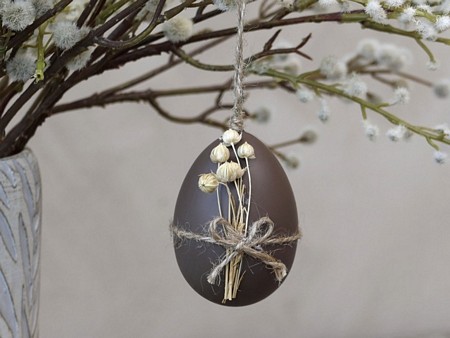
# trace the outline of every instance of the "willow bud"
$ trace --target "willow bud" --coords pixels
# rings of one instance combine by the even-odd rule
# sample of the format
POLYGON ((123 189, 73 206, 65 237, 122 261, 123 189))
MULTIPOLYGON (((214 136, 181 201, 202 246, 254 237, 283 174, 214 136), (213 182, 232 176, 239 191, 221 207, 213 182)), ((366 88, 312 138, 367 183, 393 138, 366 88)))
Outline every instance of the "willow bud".
POLYGON ((200 175, 198 182, 198 186, 200 190, 206 193, 211 193, 215 191, 219 184, 218 178, 217 178, 215 174, 211 173, 207 174, 204 174, 200 175))
POLYGON ((237 151, 239 157, 242 158, 255 159, 255 152, 253 146, 252 146, 248 143, 246 142, 240 146, 239 147, 237 151))
POLYGON ((237 143, 241 140, 242 136, 241 134, 240 134, 236 131, 232 129, 228 129, 228 130, 224 132, 222 136, 222 140, 225 146, 230 146, 237 143))
POLYGON ((225 145, 221 143, 212 150, 210 156, 211 161, 215 163, 223 163, 227 161, 229 159, 230 153, 228 149, 225 145))
POLYGON ((224 183, 227 182, 232 182, 239 178, 241 178, 245 172, 245 169, 242 169, 238 163, 231 161, 230 162, 226 162, 219 166, 217 170, 216 176, 219 181, 224 183))

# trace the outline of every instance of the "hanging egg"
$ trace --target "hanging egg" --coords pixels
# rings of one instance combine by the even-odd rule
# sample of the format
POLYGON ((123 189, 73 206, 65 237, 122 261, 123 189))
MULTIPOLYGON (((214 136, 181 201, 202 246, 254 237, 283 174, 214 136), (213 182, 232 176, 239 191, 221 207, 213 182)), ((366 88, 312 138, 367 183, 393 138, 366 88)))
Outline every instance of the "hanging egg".
POLYGON ((239 141, 232 148, 227 131, 222 138, 223 143, 217 140, 210 144, 196 159, 183 182, 178 197, 175 209, 172 227, 176 259, 183 276, 192 288, 203 297, 215 303, 230 306, 242 306, 255 303, 267 297, 278 288, 293 264, 297 241, 300 237, 296 205, 294 195, 286 174, 272 152, 257 138, 245 132, 239 135, 239 141))

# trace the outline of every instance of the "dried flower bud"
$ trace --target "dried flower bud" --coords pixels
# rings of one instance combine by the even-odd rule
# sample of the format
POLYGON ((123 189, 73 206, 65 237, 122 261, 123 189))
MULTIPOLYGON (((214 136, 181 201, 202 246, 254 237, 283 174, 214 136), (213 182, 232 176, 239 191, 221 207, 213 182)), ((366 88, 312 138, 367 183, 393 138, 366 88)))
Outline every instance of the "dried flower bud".
POLYGON ((228 129, 228 130, 224 132, 222 136, 222 140, 225 146, 230 146, 237 143, 241 140, 242 136, 241 134, 240 134, 236 131, 232 129, 228 129))
POLYGON ((255 156, 255 152, 253 146, 252 146, 248 143, 246 142, 240 146, 239 147, 237 151, 239 157, 241 158, 245 158, 252 159, 256 158, 255 156))
POLYGON ((226 162, 219 166, 217 170, 216 176, 219 181, 224 183, 227 182, 232 182, 239 178, 241 178, 245 172, 245 169, 242 169, 238 163, 231 161, 230 162, 226 162))
POLYGON ((223 163, 227 161, 229 159, 230 153, 228 149, 225 145, 221 143, 212 150, 210 156, 211 161, 215 163, 223 163))
POLYGON ((200 190, 206 193, 211 193, 215 191, 219 184, 219 182, 215 174, 211 173, 207 174, 204 174, 200 175, 198 182, 198 186, 200 190))
POLYGON ((306 144, 313 144, 317 139, 317 133, 313 130, 306 130, 301 136, 298 141, 301 143, 306 144))

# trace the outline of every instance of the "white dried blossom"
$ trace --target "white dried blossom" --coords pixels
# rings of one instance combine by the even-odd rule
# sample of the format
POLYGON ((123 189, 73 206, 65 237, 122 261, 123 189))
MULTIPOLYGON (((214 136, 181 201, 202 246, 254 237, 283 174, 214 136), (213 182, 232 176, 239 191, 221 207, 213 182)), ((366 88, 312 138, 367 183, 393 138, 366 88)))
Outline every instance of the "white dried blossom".
POLYGON ((39 18, 49 10, 53 8, 54 4, 54 1, 52 0, 32 0, 32 3, 35 9, 36 14, 36 18, 39 18))
POLYGON ((296 91, 296 95, 300 101, 300 102, 304 103, 308 103, 312 101, 315 97, 315 92, 306 87, 301 87, 296 91))
POLYGON ((405 24, 412 23, 416 14, 416 9, 412 7, 406 7, 399 16, 398 19, 401 22, 405 24))
POLYGON ((240 133, 232 129, 227 129, 223 134, 221 138, 225 146, 230 146, 237 143, 241 140, 242 136, 240 133))
POLYGON ((450 94, 450 80, 446 79, 443 79, 433 85, 433 91, 436 96, 440 98, 447 98, 450 94))
POLYGON ((357 55, 361 57, 365 60, 369 62, 372 62, 376 57, 380 48, 380 44, 378 40, 372 39, 362 39, 358 44, 356 49, 357 51, 357 55))
POLYGON ((385 3, 388 7, 393 8, 397 8, 402 6, 405 2, 405 0, 385 0, 385 3))
POLYGON ((89 30, 87 27, 78 28, 75 22, 65 21, 60 21, 51 26, 51 30, 53 34, 53 41, 55 45, 59 48, 63 50, 67 50, 71 48, 79 41, 86 36, 89 30))
POLYGON ((386 11, 384 10, 379 1, 375 0, 369 0, 365 8, 365 13, 370 17, 376 22, 380 23, 384 23, 386 21, 387 17, 386 11))
POLYGON ((443 134, 447 137, 450 136, 450 129, 448 125, 446 124, 435 125, 434 129, 443 134))
POLYGON ((245 169, 242 169, 238 163, 231 161, 230 162, 226 162, 220 165, 217 170, 216 175, 217 179, 221 182, 225 183, 228 182, 232 182, 239 178, 241 178, 245 172, 245 169))
POLYGON ((255 158, 255 152, 253 146, 252 146, 247 142, 245 142, 238 148, 237 153, 240 158, 256 159, 255 158))
POLYGON ((318 5, 322 8, 327 8, 338 5, 338 1, 336 0, 318 0, 318 5))
POLYGON ((345 77, 347 73, 347 65, 343 62, 338 60, 335 56, 329 56, 322 59, 320 66, 320 72, 329 79, 332 80, 336 80, 341 79, 345 77))
POLYGON ((204 192, 206 193, 210 193, 214 192, 217 188, 219 184, 219 181, 215 174, 211 173, 207 174, 203 174, 199 176, 198 185, 199 189, 204 192))
POLYGON ((382 44, 378 50, 376 55, 376 59, 377 63, 388 68, 392 70, 399 70, 405 66, 411 63, 412 59, 412 55, 409 50, 405 48, 399 47, 393 44, 382 44))
POLYGON ((363 129, 366 136, 369 140, 374 141, 375 141, 379 134, 379 127, 371 123, 367 120, 363 120, 363 129))
POLYGON ((325 99, 320 99, 320 108, 318 114, 318 118, 324 123, 328 121, 330 116, 330 109, 328 103, 325 99))
POLYGON ((428 60, 426 64, 426 68, 431 71, 435 71, 439 69, 440 65, 440 63, 438 61, 434 60, 428 60))
POLYGON ((6 66, 6 72, 9 77, 11 81, 25 82, 33 77, 36 69, 36 57, 29 53, 23 52, 19 52, 11 59, 7 61, 6 66))
POLYGON ((422 38, 427 40, 434 41, 437 37, 437 31, 434 26, 429 22, 427 21, 415 20, 416 29, 415 30, 420 34, 422 38))
POLYGON ((309 145, 315 143, 318 137, 317 134, 317 132, 311 129, 309 129, 304 132, 298 140, 298 142, 309 145))
POLYGON ((354 73, 345 81, 344 86, 344 92, 348 95, 352 96, 361 97, 365 96, 367 92, 367 84, 363 81, 361 79, 357 74, 354 73))
POLYGON ((442 164, 446 163, 448 156, 448 154, 444 152, 439 151, 435 151, 433 155, 434 155, 434 159, 436 163, 441 164, 442 164))
POLYGON ((407 129, 402 125, 397 125, 397 126, 392 128, 387 131, 386 135, 391 141, 396 142, 397 142, 403 139, 406 133, 407 129))
POLYGON ((230 153, 228 149, 224 144, 220 143, 219 145, 213 148, 210 154, 210 158, 212 162, 217 163, 222 163, 226 162, 229 158, 230 157, 230 153))
POLYGON ((399 87, 394 90, 394 99, 392 104, 406 104, 409 102, 410 98, 410 94, 409 90, 405 87, 399 87))
POLYGON ((23 30, 34 22, 36 16, 36 12, 34 7, 32 3, 28 1, 20 0, 16 0, 18 1, 5 3, 2 9, 1 14, 2 25, 5 26, 13 31, 21 31, 23 30))
POLYGON ((295 156, 289 156, 285 158, 284 161, 287 166, 292 169, 295 169, 299 167, 300 163, 299 159, 295 156))
POLYGON ((193 32, 193 22, 191 19, 184 17, 180 15, 177 15, 164 23, 162 29, 164 33, 168 40, 175 43, 188 40, 192 36, 193 32))
POLYGON ((448 16, 439 16, 436 20, 434 27, 438 32, 442 32, 448 30, 450 27, 450 17, 448 16))

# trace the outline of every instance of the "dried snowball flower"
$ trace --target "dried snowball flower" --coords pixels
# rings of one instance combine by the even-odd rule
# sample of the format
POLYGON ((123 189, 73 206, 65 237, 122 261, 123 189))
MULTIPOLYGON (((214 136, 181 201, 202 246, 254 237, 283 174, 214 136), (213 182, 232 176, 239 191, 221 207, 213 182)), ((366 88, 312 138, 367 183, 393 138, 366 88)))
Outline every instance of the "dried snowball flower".
POLYGON ((177 15, 164 23, 162 29, 164 33, 168 40, 175 43, 188 40, 192 36, 193 30, 193 23, 191 19, 184 17, 180 15, 177 15))
POLYGON ((318 5, 322 8, 327 8, 338 5, 338 1, 336 0, 318 0, 318 5))
POLYGON ((441 124, 436 126, 435 125, 434 129, 442 133, 446 136, 450 136, 450 129, 448 125, 446 124, 441 124))
POLYGON ((448 155, 449 154, 439 151, 435 151, 434 154, 434 158, 435 162, 439 164, 443 164, 446 163, 448 155))
POLYGON ((212 149, 210 156, 211 161, 215 163, 223 163, 225 162, 229 159, 230 153, 228 149, 224 144, 220 143, 219 145, 212 149))
POLYGON ((32 3, 28 1, 22 0, 18 0, 13 2, 4 3, 1 13, 2 26, 5 26, 13 31, 21 31, 23 30, 34 22, 36 15, 36 11, 32 3))
POLYGON ((377 137, 379 134, 379 127, 371 123, 367 120, 363 120, 363 126, 364 132, 367 138, 372 141, 375 141, 377 137))
POLYGON ((67 50, 71 48, 79 41, 87 35, 89 29, 86 27, 78 28, 75 22, 65 21, 60 21, 55 23, 52 27, 53 37, 53 41, 55 45, 59 48, 63 50, 67 50))
POLYGON ((375 22, 383 23, 387 20, 387 15, 385 11, 378 0, 369 0, 365 8, 365 13, 372 18, 375 22))
POLYGON ((296 92, 296 94, 301 103, 306 103, 310 102, 315 98, 315 94, 313 91, 306 87, 300 87, 296 92))
POLYGON ((326 100, 325 99, 321 99, 320 102, 320 108, 318 114, 319 119, 324 123, 328 121, 330 116, 330 109, 328 104, 326 100))
POLYGON ((332 80, 336 80, 341 79, 347 74, 347 67, 345 63, 341 61, 337 60, 337 58, 333 56, 329 56, 324 58, 321 62, 320 66, 320 70, 321 74, 325 75, 328 79, 332 80))
POLYGON ((228 182, 232 182, 239 178, 241 178, 245 172, 245 169, 242 169, 238 163, 231 161, 230 162, 226 162, 219 166, 217 170, 216 176, 219 181, 224 183, 228 182))
POLYGON ((440 32, 446 31, 446 30, 450 28, 450 17, 448 16, 441 16, 437 18, 437 19, 434 26, 437 31, 440 32))
POLYGON ((450 94, 450 80, 446 79, 445 79, 438 82, 433 85, 433 91, 436 96, 440 98, 447 98, 450 94))
POLYGON ((415 21, 416 27, 416 31, 420 34, 422 38, 427 40, 434 41, 437 37, 437 31, 433 25, 427 21, 423 21, 417 20, 415 21))
POLYGON ((240 134, 236 131, 232 129, 229 129, 223 133, 222 138, 221 138, 225 146, 230 146, 237 143, 241 140, 242 136, 241 134, 240 134))
POLYGON ((32 55, 28 53, 24 52, 19 52, 11 59, 7 61, 6 67, 6 71, 11 81, 25 82, 33 77, 36 69, 36 58, 32 55))
POLYGON ((403 125, 399 125, 395 127, 388 130, 386 134, 389 139, 394 142, 397 142, 404 138, 405 135, 407 130, 403 125))
POLYGON ((245 142, 240 146, 239 147, 237 151, 238 156, 241 158, 255 159, 255 152, 253 146, 252 147, 249 143, 245 142))
POLYGON ((385 3, 388 7, 393 8, 401 7, 405 2, 405 0, 386 0, 385 3))
POLYGON ((410 98, 410 93, 408 89, 404 87, 399 87, 395 89, 394 94, 394 100, 393 104, 405 104, 409 102, 410 98))
POLYGON ((363 82, 357 74, 352 74, 346 81, 344 85, 344 92, 348 95, 352 96, 361 97, 365 96, 367 92, 367 86, 365 82, 363 82))
POLYGON ((399 21, 405 24, 412 23, 416 14, 416 9, 412 7, 406 7, 403 11, 398 18, 399 21))
POLYGON ((204 174, 200 175, 198 182, 198 186, 200 190, 206 193, 210 193, 214 192, 217 188, 219 184, 219 182, 215 174, 211 173, 207 174, 204 174))
POLYGON ((431 61, 430 59, 429 61, 427 61, 426 65, 427 69, 431 71, 435 71, 439 69, 440 65, 440 63, 435 60, 431 61))
POLYGON ((372 39, 363 39, 358 43, 357 48, 357 54, 364 59, 369 62, 371 62, 375 59, 377 54, 380 47, 380 42, 379 44, 378 40, 372 39))

